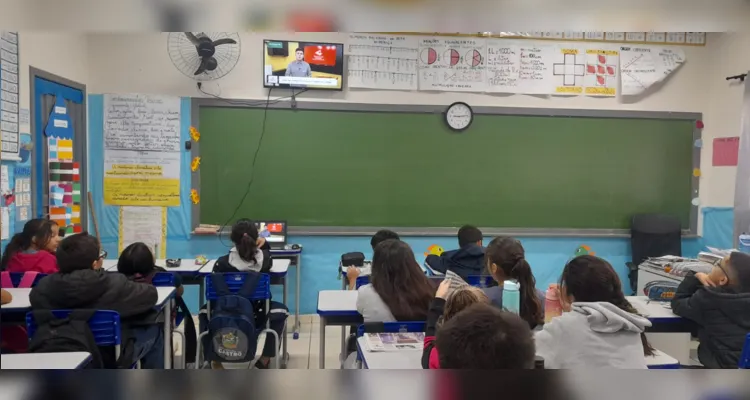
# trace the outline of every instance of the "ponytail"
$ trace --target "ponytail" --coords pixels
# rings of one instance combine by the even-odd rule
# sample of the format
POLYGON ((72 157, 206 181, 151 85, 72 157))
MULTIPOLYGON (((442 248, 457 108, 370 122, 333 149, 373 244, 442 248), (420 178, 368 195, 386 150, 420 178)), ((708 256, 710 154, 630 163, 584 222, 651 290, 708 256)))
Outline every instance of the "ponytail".
POLYGON ((230 237, 236 248, 239 256, 244 261, 257 264, 256 254, 258 247, 257 243, 258 237, 258 231, 255 223, 247 219, 241 219, 235 223, 232 229, 230 237))
MULTIPOLYGON (((620 296, 617 296, 610 302, 619 308, 632 314, 640 315, 637 311, 629 302, 624 296, 624 294, 620 296)), ((643 348, 644 356, 655 356, 655 350, 649 343, 645 333, 641 333, 640 336, 643 348)), ((621 295, 623 293, 620 291, 621 295)))
POLYGON ((488 269, 492 263, 497 266, 497 270, 493 277, 500 285, 505 278, 515 279, 520 284, 520 316, 533 328, 543 322, 542 304, 537 295, 536 288, 536 282, 529 264, 526 260, 524 248, 519 241, 511 237, 497 237, 491 241, 485 250, 488 269))
POLYGON ((533 328, 543 322, 542 305, 536 291, 536 280, 532 273, 530 265, 525 258, 520 258, 515 264, 510 271, 510 277, 516 280, 520 286, 520 316, 533 328))
POLYGON ((7 265, 9 261, 14 255, 30 245, 30 237, 27 241, 24 237, 21 232, 17 234, 15 234, 7 245, 3 254, 2 259, 0 263, 0 270, 4 272, 7 268, 7 265))

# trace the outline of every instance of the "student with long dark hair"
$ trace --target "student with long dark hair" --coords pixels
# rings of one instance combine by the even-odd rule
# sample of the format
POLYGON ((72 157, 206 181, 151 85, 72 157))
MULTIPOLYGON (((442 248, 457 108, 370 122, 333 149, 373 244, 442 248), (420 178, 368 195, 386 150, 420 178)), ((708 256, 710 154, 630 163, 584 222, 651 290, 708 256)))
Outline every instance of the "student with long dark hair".
POLYGON ((644 330, 652 325, 649 320, 639 315, 623 294, 619 277, 610 264, 606 261, 597 257, 586 255, 574 258, 565 266, 560 281, 560 297, 564 313, 545 325, 543 330, 535 335, 538 355, 544 358, 545 368, 610 368, 643 369, 647 368, 645 356, 653 355, 653 350, 646 340, 644 330))
POLYGON ((520 286, 520 317, 527 322, 532 329, 543 322, 544 316, 544 293, 536 288, 536 281, 529 264, 525 258, 525 250, 519 241, 511 237, 497 237, 491 241, 485 250, 487 269, 499 286, 485 289, 485 292, 495 306, 502 308, 503 286, 505 280, 516 280, 520 286))
POLYGON ((25 223, 22 232, 15 234, 7 245, 0 264, 0 270, 11 272, 35 272, 49 274, 59 271, 55 254, 60 241, 58 224, 53 221, 46 219, 33 219, 25 223))
POLYGON ((382 242, 376 246, 372 263, 371 283, 360 287, 358 291, 357 308, 365 322, 414 321, 425 321, 429 307, 435 291, 417 262, 409 245, 399 240, 390 239, 382 242))

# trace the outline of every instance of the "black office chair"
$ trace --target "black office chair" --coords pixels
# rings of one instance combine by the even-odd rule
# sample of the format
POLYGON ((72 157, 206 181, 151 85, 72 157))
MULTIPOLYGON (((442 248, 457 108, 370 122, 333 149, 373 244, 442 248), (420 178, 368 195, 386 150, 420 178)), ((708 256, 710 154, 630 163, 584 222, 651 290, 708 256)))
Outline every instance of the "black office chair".
POLYGON ((637 289, 638 266, 648 258, 669 255, 682 256, 681 241, 681 222, 676 218, 668 215, 656 214, 641 214, 633 216, 631 224, 631 240, 632 262, 627 263, 629 270, 629 276, 631 287, 634 293, 637 289))

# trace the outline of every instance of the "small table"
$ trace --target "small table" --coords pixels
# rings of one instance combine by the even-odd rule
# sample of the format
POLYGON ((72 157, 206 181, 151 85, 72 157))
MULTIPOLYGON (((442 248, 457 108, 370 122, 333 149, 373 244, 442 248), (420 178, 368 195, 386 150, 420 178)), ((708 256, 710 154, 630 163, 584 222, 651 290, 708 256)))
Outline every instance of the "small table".
POLYGON ((41 370, 45 369, 58 370, 66 370, 79 369, 84 367, 90 362, 92 357, 90 353, 84 352, 63 352, 59 353, 36 353, 14 354, 5 354, 0 357, 1 370, 16 370, 20 369, 33 370, 41 370))
POLYGON ((652 327, 646 329, 646 336, 652 346, 677 359, 680 364, 687 365, 691 364, 690 353, 691 331, 696 327, 693 322, 676 315, 671 311, 670 302, 663 302, 651 301, 645 296, 628 296, 626 298, 640 314, 649 319, 652 323, 652 327))
POLYGON ((296 267, 296 276, 295 299, 295 320, 293 330, 293 337, 295 340, 299 338, 300 322, 300 306, 301 284, 301 272, 302 250, 301 245, 296 249, 271 249, 270 252, 275 259, 294 259, 296 267))
POLYGON ((356 305, 358 295, 358 291, 327 290, 318 292, 318 301, 317 312, 320 318, 319 369, 325 369, 325 329, 327 325, 341 326, 342 333, 341 356, 345 355, 346 349, 346 340, 345 329, 347 325, 359 324, 363 322, 362 317, 357 310, 356 305))
POLYGON ((172 320, 171 316, 172 306, 172 301, 176 293, 176 289, 173 287, 156 287, 158 298, 155 307, 159 311, 163 310, 164 316, 164 369, 171 369, 172 355, 172 349, 171 340, 172 336, 171 325, 172 320))

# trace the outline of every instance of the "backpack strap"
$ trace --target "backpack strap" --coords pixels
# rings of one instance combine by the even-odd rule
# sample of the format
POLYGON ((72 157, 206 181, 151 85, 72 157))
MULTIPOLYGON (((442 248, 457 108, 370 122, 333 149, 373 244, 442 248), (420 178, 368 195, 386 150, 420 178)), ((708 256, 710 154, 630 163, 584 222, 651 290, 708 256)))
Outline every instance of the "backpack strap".
POLYGON ((0 287, 5 288, 14 288, 10 275, 10 273, 6 271, 4 271, 0 273, 0 287))
POLYGON ((255 272, 249 272, 246 274, 246 278, 239 290, 238 289, 237 295, 247 299, 251 298, 257 288, 258 282, 260 278, 260 274, 255 272))
POLYGON ((21 288, 31 288, 33 285, 39 273, 34 271, 29 271, 24 273, 20 282, 18 286, 16 287, 21 288))
POLYGON ((219 297, 224 296, 230 295, 233 293, 229 289, 226 283, 225 278, 223 273, 215 273, 210 275, 210 278, 213 286, 219 297))

